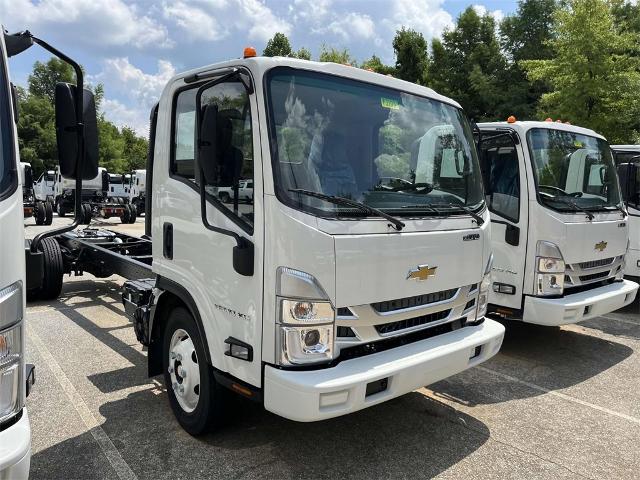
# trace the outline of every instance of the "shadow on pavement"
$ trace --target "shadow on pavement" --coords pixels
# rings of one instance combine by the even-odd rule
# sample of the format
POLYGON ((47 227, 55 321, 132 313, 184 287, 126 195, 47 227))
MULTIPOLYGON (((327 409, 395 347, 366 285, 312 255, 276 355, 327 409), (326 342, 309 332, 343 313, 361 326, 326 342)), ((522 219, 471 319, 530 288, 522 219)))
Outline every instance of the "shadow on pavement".
MULTIPOLYGON (((134 392, 124 399, 100 406, 100 413, 105 419, 101 426, 128 465, 140 479, 179 478, 384 478, 410 477, 430 478, 446 470, 477 450, 488 440, 490 431, 484 424, 472 417, 415 392, 383 404, 344 417, 316 423, 296 423, 266 412, 260 405, 243 402, 242 414, 226 428, 204 437, 194 438, 183 431, 176 422, 169 408, 165 392, 159 389, 134 392)), ((104 455, 89 432, 35 454, 32 458, 31 479, 82 478, 87 479, 115 477, 115 471, 106 463, 104 455)))
POLYGON ((515 324, 507 322, 507 331, 501 351, 478 369, 473 369, 430 386, 437 395, 469 406, 498 403, 541 395, 543 391, 513 383, 508 377, 513 377, 525 382, 537 385, 547 390, 560 390, 576 385, 593 377, 621 362, 633 353, 633 349, 625 345, 567 329, 524 324, 515 324), (498 376, 486 371, 488 369, 498 373, 498 376))

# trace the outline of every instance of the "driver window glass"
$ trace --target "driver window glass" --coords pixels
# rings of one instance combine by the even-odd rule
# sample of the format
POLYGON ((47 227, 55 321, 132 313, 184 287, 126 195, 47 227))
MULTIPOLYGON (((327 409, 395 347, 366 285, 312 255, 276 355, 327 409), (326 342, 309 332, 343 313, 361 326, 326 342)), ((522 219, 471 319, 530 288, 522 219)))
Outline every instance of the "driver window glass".
POLYGON ((481 143, 481 151, 483 175, 486 198, 490 211, 514 222, 519 222, 520 190, 520 177, 518 157, 514 144, 508 137, 501 137, 493 140, 489 138, 481 143))
MULTIPOLYGON (((207 194, 219 200, 218 206, 226 212, 237 216, 245 223, 252 227, 254 218, 253 195, 253 145, 252 124, 249 97, 243 84, 237 80, 215 85, 203 92, 202 105, 210 104, 217 107, 217 120, 218 166, 215 179, 204 187, 207 194)), ((181 91, 177 96, 174 117, 174 140, 171 167, 172 175, 187 179, 195 184, 199 183, 195 171, 195 108, 197 86, 191 89, 181 91)))

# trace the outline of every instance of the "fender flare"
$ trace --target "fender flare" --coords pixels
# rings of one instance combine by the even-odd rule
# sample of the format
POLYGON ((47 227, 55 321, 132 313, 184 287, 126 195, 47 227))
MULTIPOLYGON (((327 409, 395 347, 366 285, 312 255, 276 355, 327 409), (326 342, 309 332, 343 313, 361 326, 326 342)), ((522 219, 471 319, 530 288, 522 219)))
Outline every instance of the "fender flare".
MULTIPOLYGON (((156 287, 163 291, 169 292, 183 303, 189 311, 192 316, 195 320, 198 332, 203 342, 206 360, 209 365, 213 366, 206 335, 202 319, 196 304, 193 298, 186 288, 174 281, 160 275, 156 277, 156 287)), ((156 372, 157 368, 152 368, 153 364, 157 363, 156 359, 151 358, 153 355, 158 353, 159 344, 155 349, 149 348, 149 375, 153 377, 152 372, 156 372)), ((155 338, 157 334, 155 320, 150 326, 152 338, 155 338)), ((154 314, 154 320, 158 317, 158 313, 157 308, 154 314)), ((161 302, 162 294, 158 297, 158 304, 161 302)), ((161 366, 160 369, 156 374, 160 374, 161 366)))

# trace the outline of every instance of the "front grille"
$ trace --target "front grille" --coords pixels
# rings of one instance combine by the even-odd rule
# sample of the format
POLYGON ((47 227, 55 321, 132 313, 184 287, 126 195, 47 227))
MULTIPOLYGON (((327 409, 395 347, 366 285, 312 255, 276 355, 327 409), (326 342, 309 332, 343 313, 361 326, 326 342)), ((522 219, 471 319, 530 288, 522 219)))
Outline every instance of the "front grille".
POLYGON ((380 302, 372 303, 371 305, 374 310, 379 313, 384 313, 415 307, 421 306, 443 301, 449 300, 455 296, 458 290, 457 288, 427 294, 380 302))
POLYGON ((380 335, 386 335, 411 328, 435 322, 446 318, 451 311, 450 309, 441 311, 404 320, 377 325, 375 327, 377 331, 380 335))
POLYGON ((591 261, 579 263, 578 265, 579 265, 581 269, 588 269, 600 267, 609 265, 613 263, 615 259, 615 257, 611 257, 613 258, 609 258, 591 261))
POLYGON ((603 272, 587 275, 578 276, 581 282, 587 282, 605 278, 609 275, 610 271, 605 271, 603 272))
POLYGON ((334 364, 342 361, 377 353, 402 346, 439 335, 451 332, 458 329, 463 328, 465 324, 463 319, 459 319, 447 323, 403 335, 350 347, 342 348, 338 359, 334 360, 334 364))

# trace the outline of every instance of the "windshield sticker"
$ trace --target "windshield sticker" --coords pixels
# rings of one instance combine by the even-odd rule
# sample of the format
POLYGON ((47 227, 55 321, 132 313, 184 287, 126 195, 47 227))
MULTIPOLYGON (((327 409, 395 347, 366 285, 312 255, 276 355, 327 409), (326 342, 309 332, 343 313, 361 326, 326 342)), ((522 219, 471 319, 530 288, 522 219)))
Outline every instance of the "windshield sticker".
POLYGON ((381 106, 385 108, 393 110, 397 110, 401 108, 401 104, 398 100, 381 97, 381 106))
POLYGON ((574 140, 574 146, 577 148, 583 148, 584 146, 583 142, 582 142, 578 140, 574 140))

